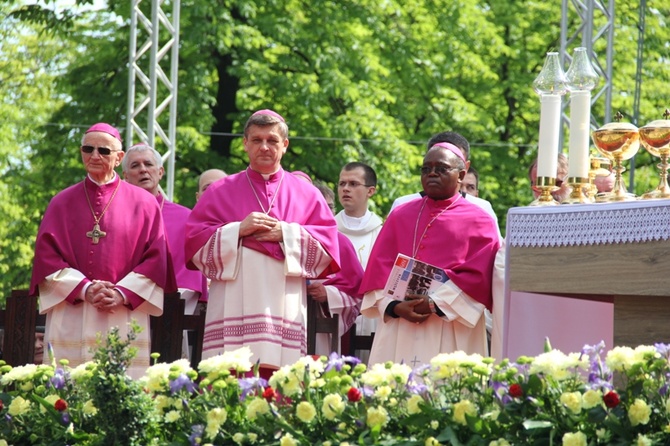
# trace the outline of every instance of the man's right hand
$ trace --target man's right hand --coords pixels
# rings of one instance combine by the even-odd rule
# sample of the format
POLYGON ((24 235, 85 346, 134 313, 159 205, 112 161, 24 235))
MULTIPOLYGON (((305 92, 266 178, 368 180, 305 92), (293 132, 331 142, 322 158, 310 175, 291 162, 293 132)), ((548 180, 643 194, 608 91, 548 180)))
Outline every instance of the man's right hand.
POLYGON ((86 302, 93 304, 97 303, 106 296, 105 289, 113 290, 114 286, 115 286, 112 282, 100 280, 93 280, 91 285, 87 289, 84 297, 86 302))
POLYGON ((261 212, 252 212, 240 223, 239 236, 244 237, 251 235, 258 232, 264 232, 273 229, 278 222, 276 218, 267 215, 261 212))

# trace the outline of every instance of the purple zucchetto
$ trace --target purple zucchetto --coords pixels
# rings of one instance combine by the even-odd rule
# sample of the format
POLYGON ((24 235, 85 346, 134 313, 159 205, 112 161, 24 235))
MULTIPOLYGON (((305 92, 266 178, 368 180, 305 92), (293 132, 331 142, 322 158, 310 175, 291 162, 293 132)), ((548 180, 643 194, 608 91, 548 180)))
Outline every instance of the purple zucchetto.
POLYGON ((446 149, 450 151, 456 155, 462 160, 465 162, 467 161, 461 149, 453 144, 446 142, 440 142, 435 144, 430 148, 437 147, 438 147, 446 149))
POLYGON ((274 111, 269 109, 263 109, 257 111, 252 114, 252 116, 261 115, 268 115, 274 117, 278 119, 282 122, 285 122, 285 120, 281 115, 274 111))
POLYGON ((121 142, 122 140, 119 131, 114 127, 106 123, 96 123, 88 129, 85 133, 87 134, 93 132, 101 132, 106 133, 112 136, 121 142))

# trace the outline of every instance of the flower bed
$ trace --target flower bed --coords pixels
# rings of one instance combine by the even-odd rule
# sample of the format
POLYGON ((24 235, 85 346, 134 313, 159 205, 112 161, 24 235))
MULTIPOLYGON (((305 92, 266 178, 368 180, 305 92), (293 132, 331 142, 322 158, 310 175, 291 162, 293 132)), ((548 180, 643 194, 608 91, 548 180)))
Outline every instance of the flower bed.
POLYGON ((17 444, 256 445, 376 445, 521 445, 666 444, 670 443, 669 348, 665 345, 614 348, 603 358, 604 345, 586 347, 582 353, 565 354, 554 349, 537 356, 494 364, 491 359, 459 352, 439 355, 415 370, 404 364, 378 364, 368 369, 355 358, 333 356, 317 358, 306 357, 277 371, 268 382, 258 377, 236 377, 253 369, 250 350, 244 348, 202 361, 195 372, 185 360, 153 365, 142 380, 134 381, 124 376, 123 369, 133 355, 113 330, 94 361, 78 367, 38 365, 0 368, 1 411, 0 444, 17 444))

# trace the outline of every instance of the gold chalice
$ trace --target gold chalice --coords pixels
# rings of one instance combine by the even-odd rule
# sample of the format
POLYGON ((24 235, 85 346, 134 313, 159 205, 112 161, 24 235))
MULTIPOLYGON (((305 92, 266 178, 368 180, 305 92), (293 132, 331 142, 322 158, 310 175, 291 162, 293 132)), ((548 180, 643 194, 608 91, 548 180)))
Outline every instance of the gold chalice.
MULTIPOLYGON (((622 181, 622 173, 626 170, 622 165, 622 161, 632 158, 639 151, 639 132, 637 127, 630 123, 612 122, 605 125, 592 133, 592 138, 595 146, 601 154, 613 162, 615 174, 615 183, 612 192, 600 193, 596 195, 596 202, 606 202, 627 201, 636 199, 635 195, 627 192, 622 181)), ((616 117, 622 117, 619 112, 616 117)))
POLYGON ((639 129, 640 140, 645 149, 653 156, 660 158, 660 162, 657 166, 660 171, 660 183, 656 189, 643 195, 642 199, 663 199, 670 198, 670 188, 667 181, 668 163, 668 158, 670 154, 670 120, 667 119, 670 115, 670 111, 666 109, 664 116, 666 119, 653 121, 639 129))

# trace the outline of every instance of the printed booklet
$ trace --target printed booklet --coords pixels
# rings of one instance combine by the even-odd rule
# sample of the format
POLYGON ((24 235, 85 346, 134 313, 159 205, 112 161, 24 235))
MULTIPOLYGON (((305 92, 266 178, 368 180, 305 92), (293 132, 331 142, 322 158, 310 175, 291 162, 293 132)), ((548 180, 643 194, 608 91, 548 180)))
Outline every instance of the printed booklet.
POLYGON ((390 296, 397 300, 404 300, 407 294, 427 295, 429 291, 436 289, 449 280, 445 271, 440 268, 412 258, 403 254, 398 254, 392 270, 387 281, 385 288, 385 295, 390 296))

